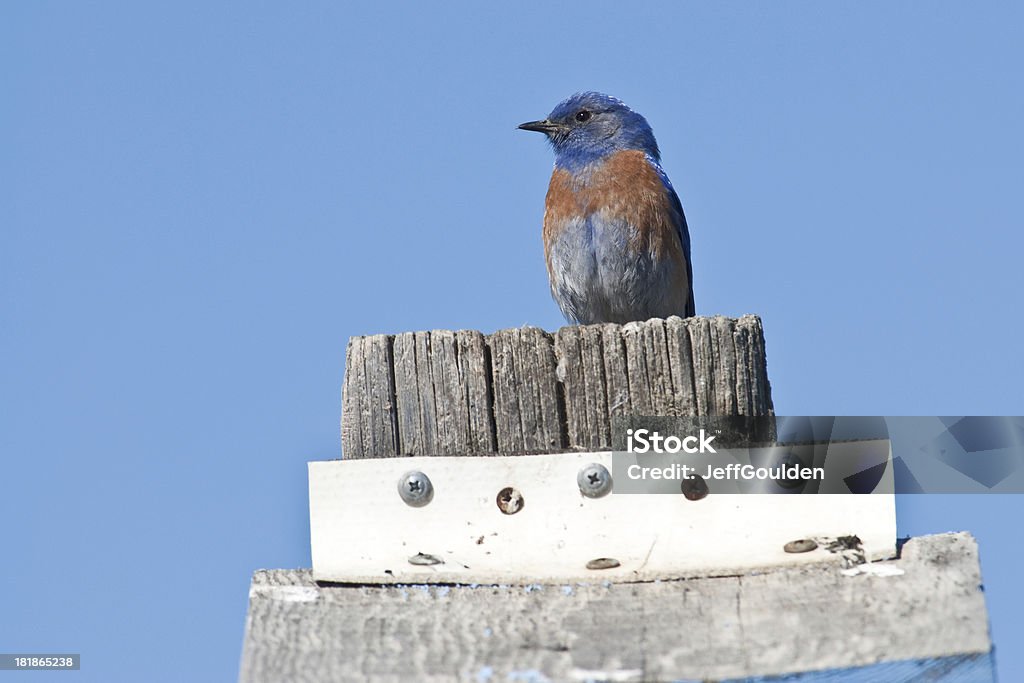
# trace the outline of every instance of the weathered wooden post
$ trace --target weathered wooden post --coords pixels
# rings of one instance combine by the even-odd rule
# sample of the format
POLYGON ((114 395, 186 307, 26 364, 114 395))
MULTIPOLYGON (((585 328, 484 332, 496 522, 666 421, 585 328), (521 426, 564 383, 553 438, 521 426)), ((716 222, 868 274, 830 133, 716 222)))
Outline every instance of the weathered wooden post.
POLYGON ((505 330, 486 336, 474 331, 431 331, 354 338, 349 342, 343 398, 342 445, 345 459, 403 456, 512 454, 611 449, 611 418, 628 415, 700 416, 716 415, 765 416, 773 414, 761 322, 754 315, 737 318, 654 319, 646 322, 563 327, 553 335, 532 326, 505 330))
MULTIPOLYGON (((446 680, 490 681, 735 679, 820 671, 820 680, 885 680, 955 671, 963 680, 992 681, 991 652, 975 542, 966 533, 912 539, 897 559, 892 495, 628 495, 610 495, 614 419, 627 416, 752 417, 744 441, 769 441, 762 418, 774 415, 760 319, 747 316, 663 320, 564 328, 553 334, 529 326, 487 335, 472 331, 434 331, 352 338, 347 352, 342 421, 343 461, 309 463, 313 570, 259 571, 252 580, 241 681, 446 680)), ((889 457, 887 442, 872 443, 863 452, 889 457)))

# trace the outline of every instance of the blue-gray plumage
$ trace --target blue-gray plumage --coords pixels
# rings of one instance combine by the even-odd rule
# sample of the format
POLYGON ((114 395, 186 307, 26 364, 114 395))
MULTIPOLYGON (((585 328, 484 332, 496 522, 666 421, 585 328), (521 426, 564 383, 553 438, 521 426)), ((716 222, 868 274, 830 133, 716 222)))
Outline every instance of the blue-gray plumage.
POLYGON ((689 234, 681 203, 660 163, 660 152, 648 122, 618 99, 600 93, 588 92, 575 95, 560 103, 545 120, 523 123, 519 128, 544 133, 555 150, 555 163, 546 200, 543 234, 551 294, 567 319, 574 323, 622 322, 674 315, 694 316, 689 234))

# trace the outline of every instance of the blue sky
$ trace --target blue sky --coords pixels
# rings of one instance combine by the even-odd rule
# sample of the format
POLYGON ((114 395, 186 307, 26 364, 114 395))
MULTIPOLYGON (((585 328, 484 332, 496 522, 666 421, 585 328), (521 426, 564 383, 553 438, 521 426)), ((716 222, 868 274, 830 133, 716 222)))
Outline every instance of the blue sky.
MULTIPOLYGON (((0 7, 0 288, 0 538, 0 651, 79 651, 86 665, 78 680, 221 681, 236 678, 251 570, 309 565, 305 461, 336 457, 345 343, 350 335, 434 328, 498 329, 527 323, 553 329, 563 323, 548 291, 539 234, 551 157, 539 135, 515 130, 576 90, 599 89, 622 98, 650 120, 691 225, 698 314, 762 315, 776 406, 779 414, 1024 414, 1020 182, 1024 176, 1023 7, 1018 3, 619 2, 404 5, 373 3, 218 3, 38 2, 0 7)), ((1019 588, 1021 496, 914 497, 899 501, 902 534, 968 529, 978 536, 1002 680, 1024 680, 1019 588)))

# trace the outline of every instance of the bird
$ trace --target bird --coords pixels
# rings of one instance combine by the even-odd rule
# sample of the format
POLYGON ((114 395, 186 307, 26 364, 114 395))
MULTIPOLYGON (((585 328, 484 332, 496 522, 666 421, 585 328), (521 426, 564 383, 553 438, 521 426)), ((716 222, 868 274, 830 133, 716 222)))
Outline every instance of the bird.
POLYGON ((660 151, 648 121, 617 98, 596 91, 578 92, 559 103, 545 119, 522 123, 518 129, 543 133, 554 150, 555 159, 545 203, 542 234, 551 295, 570 324, 620 323, 673 316, 690 317, 695 315, 690 239, 682 204, 661 164, 660 151))

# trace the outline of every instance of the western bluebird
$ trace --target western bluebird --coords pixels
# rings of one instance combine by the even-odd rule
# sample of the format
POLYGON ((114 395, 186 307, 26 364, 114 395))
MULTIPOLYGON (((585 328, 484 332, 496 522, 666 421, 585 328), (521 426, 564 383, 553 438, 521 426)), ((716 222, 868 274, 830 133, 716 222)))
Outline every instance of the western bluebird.
POLYGON ((695 315, 689 233, 680 201, 660 163, 660 153, 651 128, 645 119, 618 99, 594 91, 576 94, 557 105, 546 119, 522 124, 518 128, 545 133, 555 152, 554 168, 547 193, 543 227, 543 240, 552 296, 566 318, 573 323, 625 322, 674 315, 686 317, 695 315))

